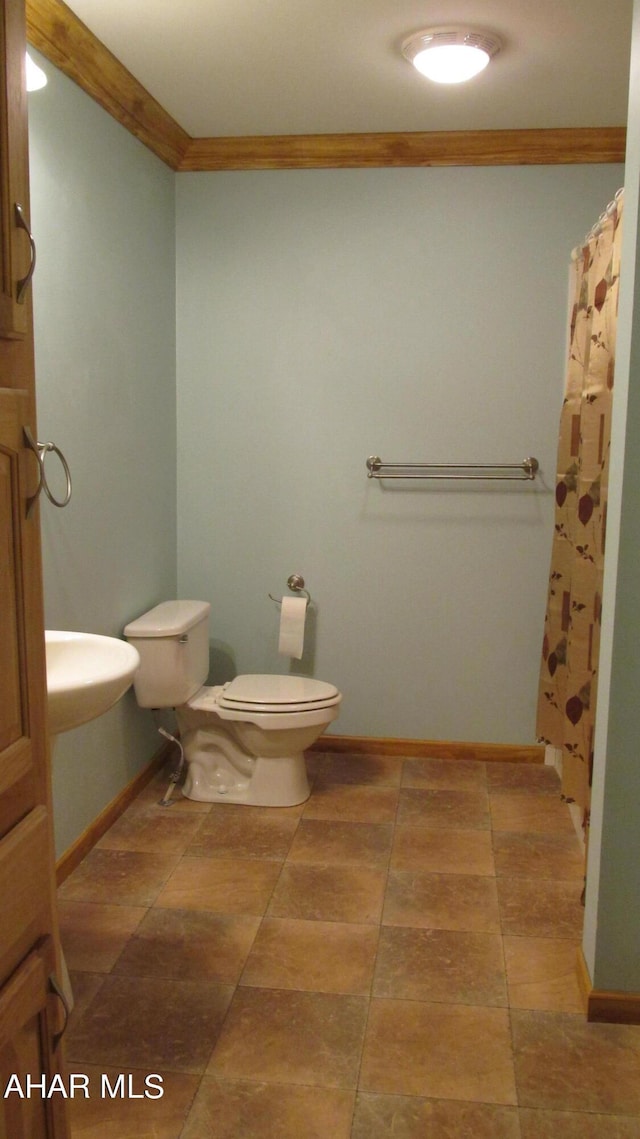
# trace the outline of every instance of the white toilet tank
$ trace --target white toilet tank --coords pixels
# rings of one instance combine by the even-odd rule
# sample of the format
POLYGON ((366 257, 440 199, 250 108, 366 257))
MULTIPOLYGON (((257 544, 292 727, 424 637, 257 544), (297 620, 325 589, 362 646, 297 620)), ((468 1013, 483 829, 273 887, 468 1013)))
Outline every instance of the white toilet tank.
POLYGON ((137 648, 140 658, 140 666, 134 678, 134 690, 139 706, 145 708, 164 708, 180 706, 190 699, 206 681, 209 669, 208 620, 211 606, 208 602, 188 600, 164 601, 128 624, 124 630, 124 637, 137 648))

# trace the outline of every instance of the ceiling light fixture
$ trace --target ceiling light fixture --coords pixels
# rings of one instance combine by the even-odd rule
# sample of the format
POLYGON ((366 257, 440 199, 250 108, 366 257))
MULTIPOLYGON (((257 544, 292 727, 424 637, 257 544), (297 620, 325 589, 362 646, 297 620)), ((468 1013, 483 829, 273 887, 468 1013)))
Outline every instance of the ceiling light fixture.
POLYGON ((27 52, 26 55, 26 88, 28 92, 38 90, 44 87, 47 83, 47 77, 43 69, 39 67, 27 52))
POLYGON ((467 27, 437 27, 423 30, 406 39, 402 45, 403 55, 419 72, 435 82, 446 84, 453 84, 467 81, 482 71, 501 47, 500 40, 494 34, 467 27))

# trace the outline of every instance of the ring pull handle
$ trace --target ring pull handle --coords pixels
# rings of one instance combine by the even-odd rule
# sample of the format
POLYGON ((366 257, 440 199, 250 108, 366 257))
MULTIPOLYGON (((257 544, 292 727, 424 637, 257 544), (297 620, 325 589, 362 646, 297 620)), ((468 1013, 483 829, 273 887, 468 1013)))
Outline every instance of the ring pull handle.
POLYGON ((24 303, 26 296, 26 291, 31 281, 36 265, 36 244, 25 216, 23 208, 19 203, 15 203, 14 209, 16 225, 26 233, 30 244, 30 265, 26 276, 17 282, 16 302, 20 304, 24 303))
POLYGON ((43 489, 52 505, 61 508, 67 506, 71 498, 72 490, 71 474, 66 458, 58 446, 51 441, 44 443, 36 442, 29 427, 24 427, 23 431, 26 442, 36 457, 39 468, 39 479, 38 486, 34 494, 27 500, 27 515, 28 517, 43 489), (54 452, 58 457, 62 465, 66 479, 66 491, 63 499, 59 500, 53 495, 47 481, 45 469, 45 455, 50 452, 54 452))
POLYGON ((71 1010, 66 996, 62 987, 53 973, 51 973, 48 978, 50 990, 61 1001, 64 1012, 64 1021, 61 1030, 53 1035, 53 1043, 55 1049, 64 1035, 68 1025, 71 1010))

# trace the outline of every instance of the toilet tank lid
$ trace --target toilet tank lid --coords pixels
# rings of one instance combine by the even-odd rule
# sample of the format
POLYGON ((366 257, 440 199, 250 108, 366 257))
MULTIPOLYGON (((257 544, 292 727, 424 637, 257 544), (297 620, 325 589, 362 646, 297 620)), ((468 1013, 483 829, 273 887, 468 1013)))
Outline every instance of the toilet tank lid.
POLYGON ((208 602, 192 600, 172 600, 161 603, 128 624, 123 631, 126 638, 153 638, 182 635, 209 615, 211 606, 208 602))

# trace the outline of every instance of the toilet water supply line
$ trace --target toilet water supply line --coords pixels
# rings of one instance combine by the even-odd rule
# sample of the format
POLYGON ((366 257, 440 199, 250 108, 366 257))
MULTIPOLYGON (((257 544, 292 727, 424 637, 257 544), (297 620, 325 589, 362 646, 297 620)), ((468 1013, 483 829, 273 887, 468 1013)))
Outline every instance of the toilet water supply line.
POLYGON ((171 734, 161 726, 158 726, 158 731, 163 737, 177 745, 180 751, 180 758, 172 774, 166 791, 158 805, 162 807, 171 807, 171 797, 176 785, 179 781, 184 767, 185 761, 184 751, 182 746, 180 740, 171 734))

